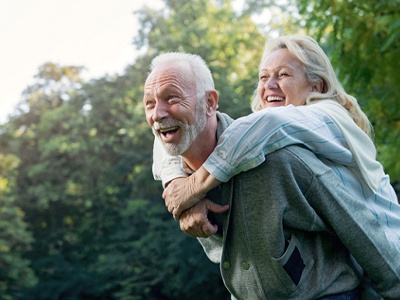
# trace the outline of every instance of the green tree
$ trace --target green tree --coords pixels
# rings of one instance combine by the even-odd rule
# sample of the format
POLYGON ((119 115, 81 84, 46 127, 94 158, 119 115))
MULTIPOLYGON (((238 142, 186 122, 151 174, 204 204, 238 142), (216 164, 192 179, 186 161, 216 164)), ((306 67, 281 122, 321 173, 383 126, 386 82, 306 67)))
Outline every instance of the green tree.
POLYGON ((398 115, 389 108, 398 105, 394 97, 398 90, 395 57, 398 50, 398 10, 392 1, 379 4, 367 1, 359 4, 355 1, 298 1, 299 11, 295 11, 296 3, 286 2, 245 1, 242 11, 233 10, 232 1, 206 1, 164 0, 165 6, 162 10, 143 9, 138 12, 141 28, 134 45, 144 53, 119 76, 109 76, 85 82, 80 78, 83 67, 65 66, 47 63, 40 67, 34 84, 25 89, 19 113, 0 129, 0 197, 2 222, 0 226, 0 264, 8 262, 10 272, 0 274, 0 291, 19 298, 46 299, 184 299, 229 299, 220 277, 218 267, 207 259, 197 241, 184 235, 163 205, 161 184, 152 180, 152 133, 144 117, 143 86, 151 60, 155 55, 168 51, 184 51, 200 54, 211 67, 220 96, 220 109, 236 117, 250 113, 249 105, 257 80, 258 65, 265 39, 268 34, 306 32, 318 39, 327 51, 347 89, 357 96, 375 124, 380 157, 385 162, 386 170, 396 179, 398 166, 389 159, 398 140, 398 115), (263 15, 265 8, 274 12, 273 23, 256 25, 251 17, 263 15), (374 69, 382 63, 382 69, 374 69))
POLYGON ((180 51, 198 54, 207 62, 211 69, 220 98, 220 110, 228 113, 235 117, 242 116, 250 112, 250 102, 257 83, 258 66, 265 40, 252 20, 250 14, 235 11, 232 6, 232 1, 216 1, 200 0, 196 1, 174 0, 165 1, 166 8, 158 11, 147 8, 138 12, 141 23, 141 29, 134 42, 138 48, 147 48, 149 54, 155 55, 170 51, 180 51))
POLYGON ((358 98, 361 105, 369 117, 375 128, 375 140, 378 150, 378 158, 384 165, 386 170, 391 176, 392 182, 400 182, 400 155, 398 151, 400 144, 400 118, 398 112, 400 108, 400 102, 398 98, 400 87, 398 83, 400 79, 400 62, 398 58, 400 51, 400 2, 396 0, 385 1, 365 0, 346 1, 338 0, 322 0, 320 1, 298 1, 300 17, 299 24, 305 25, 309 33, 320 41, 324 46, 329 55, 341 81, 347 90, 358 98))
POLYGON ((14 197, 11 193, 15 183, 16 169, 19 161, 15 156, 8 154, 4 154, 0 153, 0 271, 0 299, 12 299, 17 296, 21 295, 21 290, 36 284, 37 280, 33 271, 30 266, 29 260, 24 258, 25 251, 29 250, 33 241, 32 235, 27 228, 27 224, 23 221, 24 213, 22 209, 16 206, 14 197))
MULTIPOLYGON (((145 58, 130 68, 124 76, 106 77, 79 85, 79 89, 72 89, 64 101, 57 102, 61 97, 54 88, 51 95, 46 93, 51 89, 42 83, 38 92, 34 87, 29 89, 37 99, 47 99, 42 106, 33 101, 35 109, 29 110, 9 123, 7 148, 21 158, 17 178, 18 186, 14 191, 26 213, 25 218, 34 231, 35 241, 28 255, 39 279, 39 283, 25 293, 35 299, 52 299, 66 297, 81 299, 93 297, 111 298, 130 297, 136 299, 187 298, 194 293, 207 293, 201 286, 209 286, 211 295, 221 296, 225 291, 217 270, 205 257, 196 241, 183 235, 162 204, 160 184, 152 180, 151 172, 152 150, 152 133, 145 120, 142 100, 143 92, 142 88, 149 60, 145 58), (182 275, 190 273, 194 265, 203 267, 203 272, 189 279, 182 275), (175 256, 178 251, 187 256, 187 262, 178 261, 175 256), (49 107, 48 103, 58 103, 49 107)), ((53 80, 44 81, 37 75, 38 82, 46 82, 55 87, 53 80)), ((60 78, 56 71, 54 79, 60 78)), ((58 71, 65 72, 60 65, 58 71)), ((60 89, 58 93, 66 93, 60 89)))

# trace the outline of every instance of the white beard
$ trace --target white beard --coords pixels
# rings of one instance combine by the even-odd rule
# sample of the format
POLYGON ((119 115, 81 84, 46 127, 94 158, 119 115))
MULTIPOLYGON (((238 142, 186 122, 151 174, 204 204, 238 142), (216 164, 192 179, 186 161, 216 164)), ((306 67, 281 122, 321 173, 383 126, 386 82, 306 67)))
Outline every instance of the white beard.
POLYGON ((154 134, 158 135, 157 129, 161 127, 170 127, 179 126, 182 133, 182 138, 178 144, 170 143, 162 143, 168 154, 175 156, 182 155, 190 147, 193 142, 203 130, 205 128, 207 119, 205 106, 203 101, 199 100, 196 106, 195 122, 191 125, 183 124, 182 122, 171 119, 164 120, 163 122, 155 122, 152 128, 154 134))

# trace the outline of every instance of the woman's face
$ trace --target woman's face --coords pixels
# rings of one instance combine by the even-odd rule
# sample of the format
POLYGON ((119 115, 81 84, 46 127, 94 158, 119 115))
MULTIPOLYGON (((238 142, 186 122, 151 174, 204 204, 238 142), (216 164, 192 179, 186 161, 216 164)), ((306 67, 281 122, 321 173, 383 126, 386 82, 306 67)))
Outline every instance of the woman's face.
POLYGON ((270 54, 265 61, 262 69, 259 74, 259 81, 257 91, 258 97, 260 98, 262 108, 284 106, 291 104, 295 106, 305 105, 307 97, 312 90, 312 84, 307 81, 304 65, 290 52, 286 49, 278 49, 270 54))

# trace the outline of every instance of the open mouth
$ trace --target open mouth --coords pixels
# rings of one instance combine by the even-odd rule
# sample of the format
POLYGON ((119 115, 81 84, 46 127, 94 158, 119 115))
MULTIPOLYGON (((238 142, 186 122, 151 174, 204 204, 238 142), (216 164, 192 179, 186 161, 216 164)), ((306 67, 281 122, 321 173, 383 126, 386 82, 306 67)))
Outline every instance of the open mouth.
POLYGON ((168 136, 177 132, 179 128, 178 126, 173 126, 175 127, 164 128, 160 128, 159 130, 160 134, 164 136, 164 137, 168 137, 168 136))
POLYGON ((272 102, 281 102, 285 100, 285 98, 283 97, 274 96, 270 96, 266 98, 267 102, 271 103, 272 102))

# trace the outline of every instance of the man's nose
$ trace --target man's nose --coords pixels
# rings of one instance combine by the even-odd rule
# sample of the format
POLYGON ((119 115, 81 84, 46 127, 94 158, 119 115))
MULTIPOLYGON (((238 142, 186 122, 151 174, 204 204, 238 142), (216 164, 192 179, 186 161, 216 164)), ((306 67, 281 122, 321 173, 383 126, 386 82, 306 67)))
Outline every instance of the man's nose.
POLYGON ((167 105, 165 103, 158 101, 157 102, 154 108, 152 117, 155 122, 158 122, 164 118, 166 118, 168 115, 167 105))

